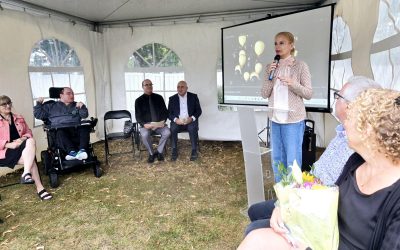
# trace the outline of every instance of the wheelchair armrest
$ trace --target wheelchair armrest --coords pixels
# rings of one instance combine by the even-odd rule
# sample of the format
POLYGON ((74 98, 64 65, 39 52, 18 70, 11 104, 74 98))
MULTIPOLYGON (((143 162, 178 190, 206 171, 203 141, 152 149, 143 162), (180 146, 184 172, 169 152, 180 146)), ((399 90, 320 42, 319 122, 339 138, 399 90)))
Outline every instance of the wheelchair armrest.
POLYGON ((98 119, 99 118, 94 118, 92 117, 88 120, 83 120, 81 121, 81 125, 89 125, 93 128, 97 125, 98 119))
POLYGON ((98 120, 99 119, 91 117, 90 120, 82 120, 80 124, 73 125, 71 124, 67 124, 51 125, 50 123, 46 124, 47 123, 43 124, 43 126, 45 131, 56 130, 62 128, 75 128, 83 126, 87 126, 91 128, 91 130, 94 130, 94 128, 97 124, 98 120))

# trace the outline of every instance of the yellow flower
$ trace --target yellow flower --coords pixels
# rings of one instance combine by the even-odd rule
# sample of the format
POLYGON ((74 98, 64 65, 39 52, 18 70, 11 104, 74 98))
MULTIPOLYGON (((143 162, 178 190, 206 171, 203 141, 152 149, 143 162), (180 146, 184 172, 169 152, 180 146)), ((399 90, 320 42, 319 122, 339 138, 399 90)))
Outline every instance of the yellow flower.
POLYGON ((313 190, 319 190, 326 189, 329 187, 319 184, 315 184, 310 188, 313 190))
POLYGON ((314 176, 307 172, 303 172, 302 175, 303 182, 314 182, 314 176))

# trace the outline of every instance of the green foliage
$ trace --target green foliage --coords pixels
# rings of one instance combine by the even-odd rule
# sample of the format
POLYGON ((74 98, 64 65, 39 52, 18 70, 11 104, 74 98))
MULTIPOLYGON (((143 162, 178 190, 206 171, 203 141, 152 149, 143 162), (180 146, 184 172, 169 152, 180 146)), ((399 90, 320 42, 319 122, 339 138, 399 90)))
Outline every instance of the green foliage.
POLYGON ((149 43, 140 48, 132 54, 128 61, 127 67, 130 69, 137 67, 137 68, 160 67, 182 67, 182 64, 177 54, 167 47, 161 44, 157 43, 149 43))
POLYGON ((35 44, 35 47, 31 50, 30 62, 29 66, 38 67, 75 67, 80 66, 80 62, 78 57, 75 51, 67 44, 57 39, 44 39, 35 44))
POLYGON ((286 168, 282 162, 280 162, 276 165, 278 166, 278 171, 281 177, 281 182, 283 186, 285 186, 289 185, 289 184, 294 182, 294 178, 293 177, 289 171, 287 167, 286 168))

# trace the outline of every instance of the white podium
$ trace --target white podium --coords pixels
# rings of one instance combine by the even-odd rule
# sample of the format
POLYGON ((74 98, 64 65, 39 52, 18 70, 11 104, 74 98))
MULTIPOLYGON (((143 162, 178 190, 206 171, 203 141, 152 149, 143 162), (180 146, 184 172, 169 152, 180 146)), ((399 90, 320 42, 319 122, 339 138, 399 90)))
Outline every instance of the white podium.
POLYGON ((262 150, 259 144, 257 128, 255 119, 254 108, 246 106, 241 106, 236 108, 238 108, 239 120, 242 142, 243 153, 245 166, 246 184, 247 188, 248 206, 265 200, 263 177, 262 163, 261 156, 266 152, 262 150))

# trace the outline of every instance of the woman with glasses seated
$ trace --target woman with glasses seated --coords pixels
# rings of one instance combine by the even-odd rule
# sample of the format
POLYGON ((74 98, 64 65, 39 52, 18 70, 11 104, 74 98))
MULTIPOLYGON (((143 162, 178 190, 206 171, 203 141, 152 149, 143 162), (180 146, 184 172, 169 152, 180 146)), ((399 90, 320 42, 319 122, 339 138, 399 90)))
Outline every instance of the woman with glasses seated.
MULTIPOLYGON (((339 188, 338 214, 339 250, 356 249, 400 249, 400 149, 400 92, 386 89, 369 89, 364 92, 354 101, 349 104, 344 124, 349 146, 356 152, 348 160, 341 174, 336 182, 339 188)), ((251 249, 295 249, 288 242, 288 231, 284 228, 279 208, 274 209, 270 222, 271 228, 256 229, 249 233, 238 249, 242 250, 251 249)), ((297 249, 308 249, 299 242, 297 249)))
POLYGON ((52 198, 52 195, 46 191, 41 182, 37 165, 35 159, 36 146, 30 129, 22 116, 11 112, 12 108, 12 104, 11 100, 8 96, 2 95, 0 98, 0 166, 6 166, 4 167, 14 168, 16 164, 24 164, 24 170, 21 179, 21 184, 35 184, 39 198, 42 200, 48 200, 52 198))

